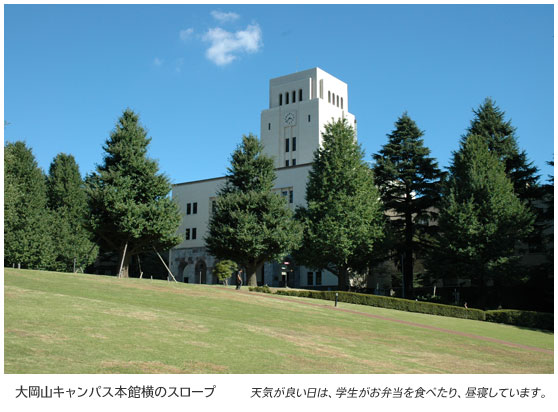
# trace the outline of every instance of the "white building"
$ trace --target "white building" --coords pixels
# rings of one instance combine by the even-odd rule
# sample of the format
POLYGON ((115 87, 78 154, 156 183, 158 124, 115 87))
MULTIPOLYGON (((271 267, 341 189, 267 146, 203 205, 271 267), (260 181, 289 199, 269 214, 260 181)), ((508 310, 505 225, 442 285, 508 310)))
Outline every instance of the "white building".
MULTIPOLYGON (((304 205, 307 176, 310 169, 314 153, 321 144, 325 124, 343 117, 356 129, 356 120, 348 110, 348 91, 347 84, 318 68, 314 68, 269 80, 269 108, 262 111, 261 118, 260 139, 264 146, 264 153, 275 159, 276 177, 274 189, 287 197, 290 207, 294 209, 298 205, 304 205)), ((211 179, 181 183, 173 185, 172 196, 179 205, 183 217, 179 232, 184 238, 183 242, 171 250, 169 258, 172 272, 180 282, 212 284, 218 282, 211 273, 216 260, 207 253, 203 239, 206 235, 213 202, 219 189, 224 185, 226 178, 220 177, 211 179)), ((291 287, 320 287, 337 286, 337 277, 328 272, 318 272, 302 267, 295 267, 293 272, 288 273, 287 284, 291 287)), ((258 275, 258 283, 273 286, 283 286, 285 281, 277 263, 266 263, 258 275)))

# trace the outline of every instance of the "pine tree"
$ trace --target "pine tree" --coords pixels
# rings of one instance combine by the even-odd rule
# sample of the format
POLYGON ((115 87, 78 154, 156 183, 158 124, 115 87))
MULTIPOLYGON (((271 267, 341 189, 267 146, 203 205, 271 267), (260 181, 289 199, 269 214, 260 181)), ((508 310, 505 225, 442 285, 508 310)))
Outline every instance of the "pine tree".
POLYGON ((96 172, 87 177, 86 182, 91 217, 89 225, 102 247, 119 252, 119 262, 123 262, 121 276, 128 277, 128 270, 132 256, 142 252, 168 249, 179 243, 180 239, 176 234, 180 221, 179 207, 168 196, 171 189, 170 182, 165 175, 158 173, 158 163, 147 157, 147 148, 151 140, 144 129, 139 123, 139 117, 132 111, 127 109, 120 118, 103 148, 106 153, 102 164, 98 166, 96 172))
POLYGON ((525 205, 514 193, 513 185, 505 172, 505 168, 494 152, 490 151, 485 139, 481 136, 471 135, 461 143, 460 150, 454 154, 453 160, 450 170, 451 175, 444 193, 439 218, 439 233, 437 247, 433 250, 429 260, 429 268, 440 276, 455 276, 459 278, 471 279, 473 285, 479 288, 482 300, 486 283, 490 280, 503 284, 513 265, 518 259, 515 248, 518 241, 522 240, 532 229, 534 217, 525 205))
POLYGON ((347 124, 346 118, 326 125, 323 135, 323 146, 315 152, 312 169, 310 170, 306 191, 307 207, 298 209, 297 215, 304 225, 304 234, 302 246, 295 254, 296 262, 317 269, 325 269, 338 276, 339 289, 346 290, 350 287, 350 274, 365 270, 369 265, 379 244, 384 237, 384 219, 378 191, 374 184, 373 173, 364 161, 364 153, 356 141, 353 128, 347 124))
POLYGON ((51 164, 47 178, 47 187, 48 205, 53 217, 53 240, 57 255, 56 260, 52 269, 62 271, 72 271, 75 263, 76 269, 93 263, 98 253, 98 248, 90 239, 91 235, 84 227, 88 214, 86 193, 83 181, 80 174, 78 166, 73 156, 61 153, 57 155, 51 164))
POLYGON ((538 170, 532 163, 528 161, 526 152, 519 149, 515 133, 516 129, 512 125, 510 120, 505 121, 505 113, 495 103, 492 99, 486 98, 482 105, 477 109, 473 111, 474 117, 466 133, 462 138, 463 143, 470 135, 478 135, 484 139, 490 151, 496 154, 497 158, 505 164, 505 171, 507 175, 513 183, 515 193, 523 200, 538 196, 536 190, 539 185, 539 179, 538 170))
POLYGON ((51 218, 47 210, 47 202, 44 173, 39 167, 31 150, 21 140, 14 143, 7 143, 4 148, 5 155, 4 164, 5 201, 4 240, 4 263, 9 266, 21 264, 23 268, 44 269, 49 268, 54 260, 54 252, 51 235, 51 218))
POLYGON ((205 239, 208 251, 218 259, 230 259, 245 267, 249 286, 257 286, 257 271, 268 261, 277 261, 286 255, 297 246, 300 240, 300 228, 293 218, 293 214, 283 197, 271 191, 275 177, 272 159, 262 154, 263 146, 254 135, 243 136, 243 140, 232 155, 226 186, 218 194, 214 210, 209 222, 208 233, 205 239))
POLYGON ((373 156, 375 161, 374 170, 376 183, 379 188, 386 213, 390 216, 389 225, 394 238, 395 254, 394 258, 397 262, 403 256, 403 269, 405 287, 404 296, 408 298, 412 297, 414 275, 413 266, 416 254, 426 247, 433 228, 429 223, 436 218, 434 206, 439 199, 440 189, 440 184, 443 174, 439 169, 436 161, 430 157, 430 150, 423 145, 423 133, 405 112, 395 123, 395 129, 388 136, 388 143, 383 146, 379 153, 373 156))

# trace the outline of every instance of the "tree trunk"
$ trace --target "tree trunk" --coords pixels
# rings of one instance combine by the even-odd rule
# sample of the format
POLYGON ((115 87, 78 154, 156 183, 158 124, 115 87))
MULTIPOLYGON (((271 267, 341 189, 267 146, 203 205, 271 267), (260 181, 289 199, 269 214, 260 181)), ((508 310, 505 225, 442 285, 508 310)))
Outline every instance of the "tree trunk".
POLYGON ((407 209, 405 213, 405 237, 403 267, 403 272, 405 288, 405 298, 410 299, 414 298, 413 289, 413 282, 414 278, 413 271, 413 240, 414 230, 412 218, 411 204, 412 198, 409 192, 406 197, 407 209))
MULTIPOLYGON (((122 261, 122 270, 120 274, 120 277, 124 278, 128 278, 129 276, 129 268, 131 261, 131 257, 130 248, 128 248, 122 247, 122 248, 119 252, 119 266, 122 261), (123 254, 126 253, 124 257, 124 260, 123 258, 123 254)), ((117 269, 120 269, 120 265, 119 268, 117 269)))
POLYGON ((250 286, 257 286, 257 274, 258 270, 262 267, 263 263, 264 262, 253 262, 252 264, 246 265, 246 271, 247 285, 250 286))
POLYGON ((338 269, 338 275, 337 273, 338 279, 338 286, 339 290, 344 291, 348 291, 349 289, 349 279, 348 268, 344 267, 338 269))

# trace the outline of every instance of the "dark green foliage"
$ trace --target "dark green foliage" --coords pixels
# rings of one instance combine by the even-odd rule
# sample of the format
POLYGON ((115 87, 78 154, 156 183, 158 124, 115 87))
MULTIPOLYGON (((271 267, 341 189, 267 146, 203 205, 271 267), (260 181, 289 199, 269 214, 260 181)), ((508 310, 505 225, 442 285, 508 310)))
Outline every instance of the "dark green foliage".
POLYGON ((231 165, 228 169, 227 181, 226 185, 221 192, 221 194, 238 191, 246 193, 250 191, 263 192, 270 191, 273 187, 273 182, 275 178, 275 173, 273 167, 273 159, 262 154, 263 150, 263 145, 256 136, 250 134, 247 136, 243 136, 241 145, 234 151, 231 157, 231 165))
POLYGON ((403 255, 403 268, 406 298, 412 297, 413 281, 413 264, 417 254, 430 244, 429 237, 436 226, 429 224, 438 217, 433 207, 440 199, 440 184, 443 174, 439 169, 436 161, 430 157, 430 150, 424 146, 422 137, 423 133, 405 112, 395 123, 395 128, 392 133, 388 135, 388 143, 383 146, 379 153, 373 156, 375 161, 374 170, 376 184, 379 188, 382 200, 386 211, 390 217, 389 224, 394 240, 394 256, 398 264, 403 255))
POLYGON ((4 148, 5 157, 4 164, 5 203, 4 238, 4 265, 9 266, 21 264, 23 268, 50 268, 54 260, 54 251, 51 236, 52 221, 47 209, 47 200, 44 173, 38 166, 32 151, 23 142, 19 141, 14 143, 7 143, 4 148))
POLYGON ((522 199, 527 199, 536 195, 535 191, 538 186, 538 170, 532 163, 528 161, 525 151, 521 151, 518 146, 515 134, 515 129, 512 125, 510 120, 506 121, 504 112, 488 97, 477 110, 473 110, 475 116, 462 139, 462 144, 470 135, 477 135, 484 139, 489 148, 505 166, 505 171, 507 175, 513 183, 515 193, 522 199))
POLYGON ((510 310, 491 310, 486 312, 486 321, 513 325, 532 328, 554 331, 554 313, 547 313, 530 311, 510 310))
POLYGON ((515 245, 531 231, 534 217, 514 193, 513 186, 505 173, 503 165, 494 153, 490 151, 485 140, 481 136, 472 135, 461 143, 461 149, 454 154, 453 162, 450 168, 451 175, 442 200, 439 221, 440 232, 436 248, 430 253, 429 268, 440 277, 451 277, 471 279, 473 286, 479 286, 482 295, 487 281, 493 281, 499 284, 509 281, 510 274, 519 257, 516 252, 515 245))
POLYGON ((169 180, 165 175, 158 173, 158 163, 147 157, 147 148, 151 139, 147 137, 146 131, 140 126, 138 116, 129 109, 124 112, 103 148, 105 152, 103 163, 97 167, 97 171, 87 177, 86 182, 91 215, 89 225, 103 247, 119 252, 119 261, 123 260, 122 276, 127 277, 131 257, 142 252, 168 249, 179 243, 181 239, 175 234, 181 221, 178 206, 169 197, 171 186, 169 180))
POLYGON ((293 214, 283 197, 270 191, 275 177, 272 160, 262 154, 262 145, 254 135, 243 136, 243 140, 233 154, 226 186, 220 191, 215 203, 215 208, 209 222, 208 234, 205 240, 209 252, 218 259, 230 259, 245 267, 249 285, 257 286, 256 273, 266 261, 276 261, 288 254, 291 250, 299 245, 301 235, 300 226, 293 218, 293 214))
POLYGON ((347 290, 351 273, 365 270, 376 256, 380 243, 384 238, 384 217, 378 191, 374 183, 373 173, 364 161, 364 153, 355 140, 354 129, 343 119, 326 125, 323 135, 323 146, 315 152, 313 165, 309 175, 306 191, 307 207, 297 209, 297 216, 304 226, 304 234, 302 246, 295 254, 295 259, 298 263, 314 269, 326 269, 338 276, 340 288, 347 290))
POLYGON ((94 262, 98 252, 98 248, 90 239, 91 235, 84 227, 88 215, 87 200, 84 184, 80 174, 78 165, 72 155, 58 154, 50 165, 47 181, 47 187, 48 205, 52 215, 53 223, 53 242, 56 253, 56 259, 51 269, 59 271, 72 271, 74 267, 74 258, 77 269, 86 266, 94 262))
POLYGON ((249 291, 259 292, 262 293, 266 293, 270 294, 273 293, 269 286, 265 285, 263 286, 249 287, 249 291))
POLYGON ((226 280, 232 276, 233 276, 233 272, 237 269, 238 265, 234 262, 230 260, 221 260, 214 265, 213 273, 218 279, 226 284, 226 280))

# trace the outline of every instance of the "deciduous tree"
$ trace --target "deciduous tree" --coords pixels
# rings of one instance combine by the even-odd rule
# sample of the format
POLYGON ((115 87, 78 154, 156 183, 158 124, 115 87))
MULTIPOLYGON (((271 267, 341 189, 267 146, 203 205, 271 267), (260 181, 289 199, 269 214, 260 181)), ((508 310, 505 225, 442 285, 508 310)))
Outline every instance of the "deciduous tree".
POLYGON ((4 236, 4 254, 5 265, 21 265, 25 268, 40 268, 45 269, 51 267, 54 260, 54 251, 51 234, 51 218, 47 209, 47 200, 44 173, 38 166, 31 149, 23 142, 19 141, 13 143, 7 143, 4 148, 5 157, 4 162, 5 205, 4 236))
POLYGON ((268 261, 277 261, 286 255, 300 243, 300 228, 287 204, 285 199, 278 194, 271 191, 275 177, 273 166, 273 160, 262 153, 263 145, 254 135, 244 136, 242 142, 232 154, 231 165, 228 169, 227 183, 218 194, 205 241, 209 252, 218 259, 230 259, 245 267, 248 285, 257 286, 257 271, 268 261))
POLYGON ((323 146, 315 152, 306 189, 306 207, 297 209, 298 218, 304 223, 304 233, 302 246, 295 254, 296 262, 315 269, 325 269, 338 276, 339 289, 346 290, 350 287, 351 274, 367 268, 379 244, 384 239, 384 219, 379 193, 374 183, 373 173, 364 160, 364 152, 356 141, 354 130, 344 118, 326 125, 323 135, 323 146))
POLYGON ((85 225, 88 216, 87 199, 83 180, 79 171, 79 167, 72 155, 60 153, 55 158, 51 164, 47 178, 47 188, 48 206, 53 216, 53 241, 56 252, 56 258, 52 269, 62 271, 73 271, 75 258, 76 268, 84 267, 94 262, 98 252, 98 248, 92 241, 90 232, 86 230, 85 225))

